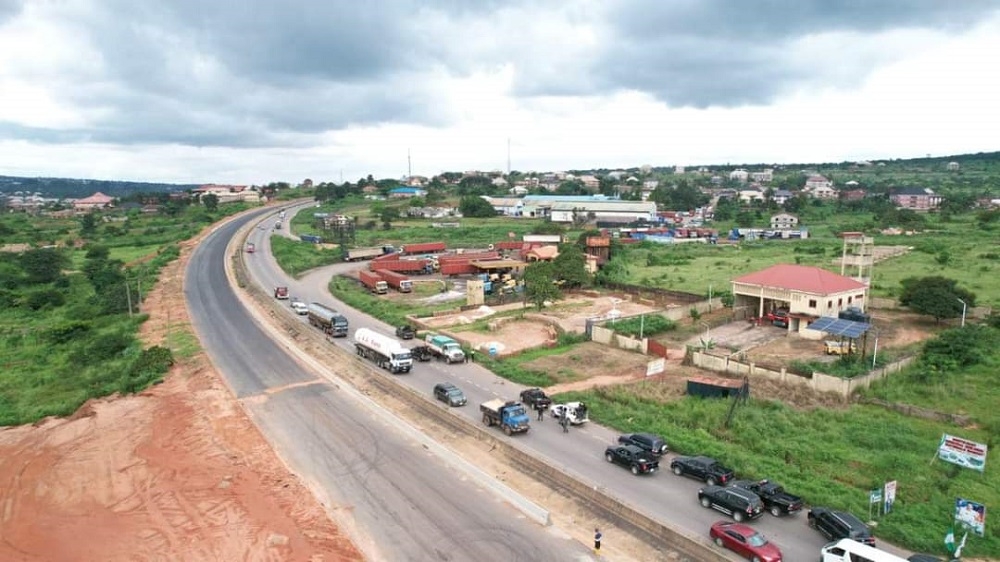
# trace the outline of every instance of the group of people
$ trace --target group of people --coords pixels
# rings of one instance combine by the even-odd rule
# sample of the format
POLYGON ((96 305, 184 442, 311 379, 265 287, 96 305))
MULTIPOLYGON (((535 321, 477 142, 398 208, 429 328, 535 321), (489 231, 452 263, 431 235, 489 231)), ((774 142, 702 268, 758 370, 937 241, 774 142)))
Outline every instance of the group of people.
MULTIPOLYGON (((564 433, 568 433, 568 429, 570 424, 569 416, 565 414, 559 417, 559 423, 562 427, 564 433)), ((537 421, 543 421, 544 417, 545 407, 540 404, 536 404, 535 408, 537 412, 537 421)))

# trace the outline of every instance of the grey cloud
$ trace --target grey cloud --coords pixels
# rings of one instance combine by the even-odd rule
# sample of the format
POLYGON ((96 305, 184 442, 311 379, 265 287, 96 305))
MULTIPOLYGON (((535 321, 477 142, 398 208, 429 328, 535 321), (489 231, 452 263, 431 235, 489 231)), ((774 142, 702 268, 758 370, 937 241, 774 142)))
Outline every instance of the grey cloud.
POLYGON ((828 53, 829 58, 801 63, 789 51, 795 41, 823 32, 845 32, 868 33, 907 28, 950 30, 967 28, 998 8, 994 2, 976 1, 954 3, 931 0, 888 0, 861 2, 849 0, 777 1, 714 0, 678 2, 651 2, 640 0, 625 0, 608 13, 606 45, 590 63, 563 76, 538 75, 527 72, 518 76, 517 91, 523 95, 595 94, 628 88, 647 92, 673 106, 734 106, 765 103, 806 83, 827 87, 835 76, 851 75, 859 83, 880 62, 874 53, 851 60, 849 53, 828 53))

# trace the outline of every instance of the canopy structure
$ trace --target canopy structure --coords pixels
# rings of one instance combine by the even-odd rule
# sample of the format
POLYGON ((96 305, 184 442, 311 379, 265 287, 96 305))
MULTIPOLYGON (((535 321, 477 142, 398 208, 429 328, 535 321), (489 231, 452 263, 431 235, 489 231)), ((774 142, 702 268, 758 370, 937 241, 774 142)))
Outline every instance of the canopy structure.
POLYGON ((861 336, 871 328, 871 324, 832 317, 822 317, 808 325, 809 329, 821 331, 830 334, 855 339, 861 336))

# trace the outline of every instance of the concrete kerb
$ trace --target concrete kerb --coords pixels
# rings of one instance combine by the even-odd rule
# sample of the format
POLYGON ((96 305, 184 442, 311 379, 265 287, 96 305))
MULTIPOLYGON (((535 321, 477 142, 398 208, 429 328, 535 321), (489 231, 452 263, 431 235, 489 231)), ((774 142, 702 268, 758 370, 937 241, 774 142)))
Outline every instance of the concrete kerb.
MULTIPOLYGON (((539 459, 510 442, 498 439, 494 434, 430 402, 422 395, 400 383, 387 374, 377 371, 354 355, 327 344, 322 352, 339 361, 353 361, 378 374, 367 381, 413 408, 456 431, 487 443, 515 464, 524 468, 546 485, 576 499, 609 520, 619 521, 640 534, 651 544, 665 543, 684 557, 681 561, 725 562, 732 559, 714 548, 708 540, 657 521, 612 495, 603 487, 539 459)), ((530 518, 544 525, 550 524, 549 513, 438 443, 431 440, 407 424, 397 421, 398 426, 414 431, 422 443, 429 439, 428 447, 445 452, 442 458, 449 463, 452 456, 464 467, 471 468, 470 476, 508 501, 530 518)), ((274 334, 283 346, 332 381, 381 413, 395 417, 356 390, 351 384, 336 376, 309 354, 301 353, 298 346, 250 306, 251 313, 274 334)), ((299 326, 289 312, 275 306, 272 299, 252 283, 247 283, 246 292, 259 304, 270 311, 270 315, 285 331, 325 344, 325 337, 314 330, 299 332, 299 326)), ((240 252, 236 265, 244 269, 241 273, 248 279, 243 256, 240 252)), ((241 231, 233 239, 243 241, 247 233, 241 231)), ((229 270, 230 264, 227 260, 227 274, 232 282, 234 277, 229 270)))
MULTIPOLYGON (((250 312, 265 329, 300 361, 316 372, 321 374, 356 401, 375 413, 393 426, 401 429, 412 439, 420 443, 454 469, 463 472, 478 483, 491 491, 523 513, 528 518, 543 526, 552 524, 549 512, 502 483, 449 449, 426 435, 364 395, 347 382, 341 379, 326 366, 307 353, 302 353, 298 346, 266 319, 261 317, 255 307, 247 307, 250 312)), ((275 311, 273 303, 257 290, 249 292, 270 309, 274 318, 287 311, 275 311)), ((397 384, 386 386, 379 384, 385 390, 391 390, 392 394, 403 394, 402 390, 414 392, 410 389, 397 384)), ((251 228, 239 231, 233 240, 239 241, 238 249, 242 247, 251 228)), ((404 402, 426 406, 428 401, 422 397, 407 396, 404 402)), ((231 284, 235 281, 236 273, 228 259, 226 270, 231 284)), ((241 251, 237 263, 249 279, 241 251)), ((425 413, 429 413, 440 419, 442 412, 427 412, 427 408, 421 408, 425 413)), ((353 355, 348 355, 351 360, 360 361, 353 355)), ((231 255, 230 246, 227 246, 227 255, 231 255)), ((457 419, 456 415, 447 416, 457 419)), ((248 281, 247 288, 251 286, 248 281)))

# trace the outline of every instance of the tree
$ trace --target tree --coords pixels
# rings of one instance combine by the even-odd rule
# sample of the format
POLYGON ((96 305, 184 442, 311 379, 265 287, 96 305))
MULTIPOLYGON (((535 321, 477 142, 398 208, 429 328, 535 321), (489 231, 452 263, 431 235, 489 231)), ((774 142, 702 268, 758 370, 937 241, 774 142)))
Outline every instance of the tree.
POLYGON ((213 193, 208 193, 201 197, 202 203, 209 212, 214 212, 218 209, 219 199, 217 195, 213 193))
POLYGON ((496 211, 490 203, 481 197, 474 195, 469 195, 461 198, 459 206, 459 210, 462 215, 466 217, 493 217, 497 215, 496 211))
POLYGON ((955 318, 961 316, 963 309, 962 300, 969 309, 975 305, 975 295, 968 291, 957 286, 957 281, 939 276, 931 276, 919 278, 908 278, 901 281, 902 290, 899 300, 900 304, 907 307, 916 312, 934 317, 936 321, 948 318, 955 318))
POLYGON ((572 288, 580 287, 589 283, 590 277, 586 270, 584 254, 580 247, 574 244, 561 244, 559 247, 559 254, 552 262, 554 270, 555 279, 563 281, 565 287, 572 288))
POLYGON ((385 230, 390 229, 392 221, 398 219, 400 215, 398 208, 394 207, 386 206, 381 209, 379 216, 385 230))
POLYGON ((525 268, 524 280, 526 295, 526 299, 536 306, 538 310, 542 309, 546 301, 554 301, 560 297, 561 292, 558 286, 554 284, 555 274, 555 270, 553 264, 549 262, 535 262, 525 268))
POLYGON ((22 268, 28 277, 28 281, 32 283, 50 283, 55 281, 62 275, 61 270, 69 263, 66 256, 56 248, 42 248, 29 250, 21 254, 19 261, 22 268))
POLYGON ((80 232, 82 236, 89 236, 93 235, 96 229, 96 221, 92 213, 87 213, 81 217, 80 224, 81 222, 81 228, 80 232))

